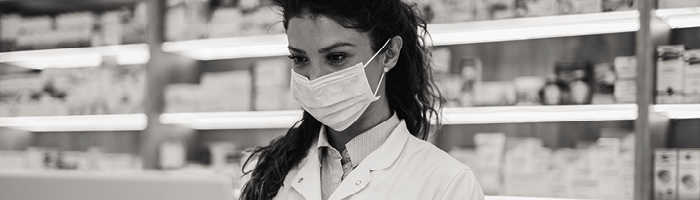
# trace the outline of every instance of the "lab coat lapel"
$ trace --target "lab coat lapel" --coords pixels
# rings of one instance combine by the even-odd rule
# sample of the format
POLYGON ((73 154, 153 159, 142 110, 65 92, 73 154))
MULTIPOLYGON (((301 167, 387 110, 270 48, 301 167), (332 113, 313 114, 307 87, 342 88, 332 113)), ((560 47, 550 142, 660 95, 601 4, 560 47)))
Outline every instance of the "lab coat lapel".
POLYGON ((314 144, 309 151, 304 161, 299 165, 300 169, 292 181, 292 188, 294 189, 306 199, 309 200, 321 200, 320 175, 320 164, 318 156, 318 152, 314 144))
POLYGON ((405 121, 402 120, 392 132, 385 142, 376 150, 367 156, 341 183, 334 193, 329 198, 329 200, 340 200, 357 193, 368 185, 371 180, 371 171, 378 170, 384 170, 391 166, 396 161, 403 150, 409 136, 411 136, 405 125, 405 121))

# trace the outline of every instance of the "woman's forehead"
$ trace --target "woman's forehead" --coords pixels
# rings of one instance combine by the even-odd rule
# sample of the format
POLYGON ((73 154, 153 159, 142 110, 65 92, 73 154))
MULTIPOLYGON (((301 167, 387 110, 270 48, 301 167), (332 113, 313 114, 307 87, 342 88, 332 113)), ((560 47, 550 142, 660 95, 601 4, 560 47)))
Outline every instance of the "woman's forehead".
POLYGON ((287 33, 289 45, 291 47, 307 51, 315 51, 339 43, 348 43, 352 44, 357 48, 369 48, 370 44, 370 40, 367 34, 363 33, 351 28, 346 28, 332 19, 322 16, 313 17, 293 18, 288 21, 287 33))

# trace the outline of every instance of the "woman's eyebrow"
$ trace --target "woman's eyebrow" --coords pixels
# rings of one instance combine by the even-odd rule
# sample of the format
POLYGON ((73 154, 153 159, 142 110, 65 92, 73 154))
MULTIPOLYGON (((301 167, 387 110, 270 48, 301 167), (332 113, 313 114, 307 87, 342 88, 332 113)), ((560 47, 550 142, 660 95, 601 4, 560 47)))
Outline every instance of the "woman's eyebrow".
POLYGON ((320 53, 325 53, 333 49, 345 46, 349 46, 354 47, 355 45, 349 43, 343 42, 340 42, 336 43, 327 47, 322 48, 317 51, 320 53))
POLYGON ((289 49, 293 51, 304 54, 306 54, 306 51, 305 51, 301 49, 296 48, 289 46, 288 45, 288 49, 289 49))

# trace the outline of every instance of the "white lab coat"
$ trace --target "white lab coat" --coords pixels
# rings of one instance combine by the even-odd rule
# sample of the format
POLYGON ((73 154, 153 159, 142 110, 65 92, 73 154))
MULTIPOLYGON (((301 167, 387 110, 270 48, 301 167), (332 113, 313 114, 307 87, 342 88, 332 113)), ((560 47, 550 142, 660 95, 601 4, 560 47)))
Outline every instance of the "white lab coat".
MULTIPOLYGON (((452 199, 467 200, 483 200, 484 196, 481 188, 470 168, 464 165, 430 143, 419 139, 411 135, 407 129, 403 119, 382 146, 365 158, 341 183, 328 200, 353 199, 366 200, 371 199, 432 200, 452 199)), ((305 159, 301 161, 299 165, 288 172, 283 184, 274 200, 321 200, 319 155, 316 146, 312 146, 305 159)))

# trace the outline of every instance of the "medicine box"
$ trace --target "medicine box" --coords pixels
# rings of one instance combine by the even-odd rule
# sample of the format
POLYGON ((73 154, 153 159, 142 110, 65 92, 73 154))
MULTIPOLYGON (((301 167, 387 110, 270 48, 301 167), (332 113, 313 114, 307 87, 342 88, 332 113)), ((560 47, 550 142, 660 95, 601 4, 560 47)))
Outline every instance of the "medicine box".
POLYGON ((673 46, 659 46, 657 50, 658 52, 656 75, 656 104, 675 104, 683 102, 683 91, 684 79, 683 81, 684 74, 683 70, 684 66, 683 56, 684 47, 681 45, 677 45, 673 46))
POLYGON ((674 149, 655 149, 654 182, 654 200, 675 200, 677 196, 677 151, 674 149))
POLYGON ((684 65, 685 71, 684 90, 684 103, 700 103, 700 49, 695 50, 689 50, 685 52, 685 60, 684 65))
POLYGON ((636 78, 636 69, 637 65, 636 58, 635 56, 619 56, 621 57, 616 57, 614 60, 614 66, 616 74, 618 79, 627 79, 636 78))
POLYGON ((678 188, 678 200, 695 200, 700 199, 700 188, 699 184, 700 172, 700 149, 678 149, 678 174, 677 178, 678 188))

